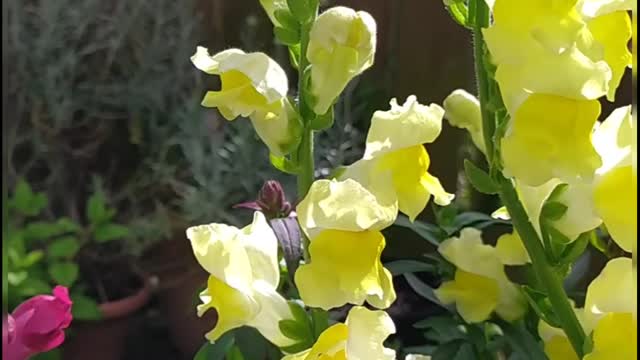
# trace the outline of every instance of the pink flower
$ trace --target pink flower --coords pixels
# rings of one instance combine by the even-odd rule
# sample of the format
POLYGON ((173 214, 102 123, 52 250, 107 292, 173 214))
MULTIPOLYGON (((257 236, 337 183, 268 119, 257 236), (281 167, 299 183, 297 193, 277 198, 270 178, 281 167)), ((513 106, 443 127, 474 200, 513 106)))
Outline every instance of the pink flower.
POLYGON ((53 295, 38 295, 22 303, 9 315, 3 321, 3 360, 23 360, 35 354, 48 351, 57 347, 63 342, 65 337, 64 330, 70 325, 72 318, 71 312, 72 302, 69 296, 67 287, 57 286, 53 290, 53 295))

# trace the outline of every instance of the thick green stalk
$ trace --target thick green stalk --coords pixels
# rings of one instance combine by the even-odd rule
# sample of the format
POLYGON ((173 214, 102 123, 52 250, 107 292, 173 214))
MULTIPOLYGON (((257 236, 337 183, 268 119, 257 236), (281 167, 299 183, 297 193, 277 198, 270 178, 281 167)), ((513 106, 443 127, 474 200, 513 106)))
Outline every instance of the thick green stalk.
MULTIPOLYGON (((309 64, 306 55, 309 38, 309 32, 314 20, 301 26, 301 48, 299 61, 298 82, 298 113, 303 117, 302 121, 304 128, 301 141, 297 153, 298 168, 297 181, 298 199, 300 200, 305 197, 314 180, 314 172, 315 168, 314 159, 314 133, 311 127, 311 119, 305 118, 305 114, 310 114, 303 99, 305 99, 305 94, 304 73, 309 64)), ((309 261, 309 252, 308 254, 309 239, 303 235, 303 253, 305 261, 309 261)))
MULTIPOLYGON (((545 287, 546 293, 552 305, 555 315, 579 357, 582 358, 585 333, 574 312, 564 289, 562 279, 554 270, 548 260, 542 241, 532 225, 511 181, 498 173, 495 179, 499 186, 499 195, 511 218, 515 229, 520 236, 532 262, 534 270, 541 284, 545 287)), ((495 120, 495 114, 488 107, 491 95, 489 91, 490 82, 485 61, 485 45, 482 34, 482 29, 488 27, 490 20, 490 12, 485 0, 470 0, 469 8, 473 23, 475 66, 478 88, 478 96, 480 101, 487 160, 491 169, 490 173, 495 174, 494 142, 501 139, 494 139, 496 125, 495 120)))

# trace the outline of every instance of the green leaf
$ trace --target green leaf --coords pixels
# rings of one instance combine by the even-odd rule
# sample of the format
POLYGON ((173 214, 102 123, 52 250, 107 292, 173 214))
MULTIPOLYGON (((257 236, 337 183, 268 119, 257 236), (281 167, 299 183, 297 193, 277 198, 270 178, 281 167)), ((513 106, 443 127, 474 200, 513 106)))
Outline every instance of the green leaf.
POLYGON ((309 323, 309 320, 308 315, 303 306, 298 303, 297 301, 291 300, 287 302, 293 316, 296 322, 303 323, 309 323))
POLYGON ((434 205, 433 209, 435 214, 438 225, 450 235, 456 231, 453 227, 456 217, 457 213, 457 209, 455 206, 451 205, 444 207, 439 208, 434 205))
POLYGON ((24 237, 26 241, 33 240, 44 240, 56 236, 63 234, 65 231, 59 227, 56 223, 53 223, 38 221, 29 223, 24 229, 24 237))
POLYGON ((469 181, 474 188, 478 191, 485 194, 496 194, 498 191, 498 186, 491 178, 487 173, 479 168, 467 159, 464 159, 464 166, 465 172, 469 181))
POLYGON ((93 299, 84 295, 78 294, 72 294, 71 299, 73 303, 72 306, 72 313, 74 320, 93 321, 102 319, 102 313, 97 302, 93 299))
POLYGON ((589 239, 589 243, 596 249, 603 253, 603 254, 607 254, 608 250, 608 244, 606 240, 601 237, 595 232, 593 232, 589 239))
POLYGON ((288 353, 293 354, 301 352, 308 349, 309 347, 313 345, 308 343, 304 341, 300 342, 298 342, 292 345, 280 348, 286 353, 288 353))
POLYGON ((301 23, 306 23, 312 19, 313 13, 315 10, 312 6, 312 2, 308 0, 287 0, 287 4, 289 9, 295 18, 301 23))
POLYGON ((300 34, 299 30, 279 27, 275 27, 274 32, 276 39, 281 43, 288 46, 292 46, 300 43, 300 34))
POLYGON ((423 282, 413 274, 408 273, 403 275, 410 286, 417 294, 430 301, 447 309, 449 309, 441 303, 435 294, 434 289, 429 286, 423 282))
POLYGON ((54 263, 49 266, 49 273, 53 280, 57 283, 64 286, 70 287, 74 284, 78 277, 79 268, 77 264, 69 262, 60 262, 58 263, 54 263))
POLYGON ((523 293, 534 311, 541 319, 551 326, 556 327, 561 327, 560 323, 556 316, 550 301, 546 294, 526 285, 522 286, 523 293))
POLYGON ((73 258, 80 248, 79 241, 77 238, 69 236, 55 240, 48 248, 47 251, 49 257, 56 258, 73 258))
POLYGON ((300 56, 301 48, 300 49, 300 44, 295 44, 297 45, 292 45, 288 47, 288 50, 290 62, 292 66, 295 70, 299 70, 299 64, 298 64, 300 56))
POLYGON ((228 351, 226 359, 229 360, 244 360, 244 357, 242 353, 237 345, 233 345, 229 351, 228 351))
POLYGON ((75 222, 68 218, 64 217, 59 219, 56 223, 59 230, 63 233, 74 233, 80 230, 80 226, 75 222))
POLYGON ((28 183, 21 179, 16 186, 13 197, 9 203, 10 207, 27 216, 34 216, 39 214, 42 210, 48 204, 48 200, 43 193, 33 193, 32 189, 28 183))
POLYGON ((276 9, 274 12, 274 16, 283 28, 290 29, 299 29, 300 25, 298 21, 289 10, 285 9, 276 9))
POLYGON ((504 336, 514 353, 518 355, 518 359, 523 360, 534 360, 547 359, 547 358, 540 343, 534 338, 532 334, 523 327, 515 324, 511 324, 505 321, 499 321, 498 324, 503 330, 504 336))
POLYGON ((559 260, 562 253, 564 253, 567 247, 571 242, 568 237, 552 226, 547 223, 542 223, 543 235, 547 234, 546 235, 548 238, 548 242, 550 246, 550 249, 545 248, 546 251, 550 251, 551 259, 555 259, 555 264, 560 264, 559 260))
POLYGON ((328 312, 321 309, 311 308, 311 317, 312 321, 313 333, 314 342, 318 339, 322 332, 329 327, 329 316, 328 312))
POLYGON ((541 217, 548 220, 552 221, 556 221, 560 219, 566 212, 568 208, 566 205, 558 202, 550 201, 552 202, 546 202, 542 208, 541 217))
POLYGON ((27 254, 25 258, 21 260, 21 264, 20 265, 25 268, 31 267, 32 266, 39 262, 44 256, 44 252, 41 250, 35 250, 27 254))
POLYGON ((208 342, 204 344, 197 353, 194 358, 194 360, 225 360, 225 356, 233 346, 235 342, 235 340, 233 332, 228 332, 223 335, 214 343, 210 343, 208 342))
POLYGON ((287 320, 280 320, 278 324, 280 331, 287 337, 293 340, 297 340, 307 342, 311 345, 313 340, 311 330, 305 323, 299 322, 295 320, 285 319, 287 320))
POLYGON ((317 116, 311 121, 311 128, 314 130, 319 131, 331 128, 334 122, 334 108, 332 105, 325 114, 317 116))
POLYGON ((29 274, 25 271, 20 271, 16 272, 8 272, 7 275, 7 280, 10 286, 19 286, 27 279, 28 275, 29 274))
POLYGON ((559 264, 573 264, 584 252, 589 243, 591 237, 592 231, 590 231, 582 234, 574 241, 567 245, 564 250, 561 254, 559 258, 559 264))
POLYGON ((383 264, 386 269, 390 271, 393 276, 399 275, 407 273, 426 272, 434 272, 438 269, 434 265, 415 260, 398 260, 383 264))
POLYGON ((455 22, 467 28, 471 28, 468 19, 468 9, 466 4, 464 0, 445 0, 445 7, 455 22))
POLYGON ((432 330, 427 336, 429 340, 435 341, 439 343, 444 343, 459 339, 463 339, 466 337, 465 333, 461 330, 459 322, 455 320, 452 316, 433 316, 415 323, 413 327, 417 329, 432 330))
POLYGON ((269 157, 271 164, 277 169, 285 173, 289 174, 296 175, 298 171, 297 167, 292 161, 287 158, 283 156, 282 157, 274 155, 275 154, 270 154, 269 157))
POLYGON ((410 229, 432 244, 437 247, 448 235, 438 227, 434 225, 418 221, 411 222, 406 216, 402 215, 398 215, 394 224, 395 225, 410 229))
POLYGON ((41 279, 37 278, 30 278, 24 282, 19 286, 14 290, 21 296, 28 297, 51 292, 52 288, 48 283, 41 279))
POLYGON ((107 208, 103 192, 97 191, 89 198, 87 206, 87 217, 92 225, 99 225, 104 223, 108 221, 112 218, 115 213, 114 211, 107 208))
POLYGON ((94 237, 97 242, 102 243, 108 242, 114 240, 123 238, 129 236, 130 232, 128 228, 122 225, 118 224, 104 224, 97 227, 94 232, 94 237))
POLYGON ((437 347, 435 351, 431 357, 431 360, 467 360, 475 359, 471 345, 464 340, 456 340, 447 343, 437 347))

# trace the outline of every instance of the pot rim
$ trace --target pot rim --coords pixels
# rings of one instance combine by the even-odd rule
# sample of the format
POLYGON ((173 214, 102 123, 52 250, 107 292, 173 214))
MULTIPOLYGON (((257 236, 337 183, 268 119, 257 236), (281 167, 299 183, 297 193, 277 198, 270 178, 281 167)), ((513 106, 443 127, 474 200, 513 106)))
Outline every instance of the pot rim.
POLYGON ((99 308, 103 316, 103 320, 115 319, 127 316, 137 311, 147 304, 150 299, 152 286, 151 287, 150 276, 141 274, 139 276, 143 283, 143 286, 135 293, 127 297, 117 300, 99 304, 99 308))

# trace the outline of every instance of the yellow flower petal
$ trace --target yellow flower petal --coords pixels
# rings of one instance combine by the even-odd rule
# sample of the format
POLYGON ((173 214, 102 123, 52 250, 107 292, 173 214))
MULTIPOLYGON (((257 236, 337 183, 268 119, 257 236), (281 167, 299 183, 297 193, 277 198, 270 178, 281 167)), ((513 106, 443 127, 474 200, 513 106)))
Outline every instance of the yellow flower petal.
POLYGON ((632 166, 627 166, 615 168, 600 178, 595 188, 594 195, 595 208, 602 218, 608 230, 612 237, 621 248, 630 253, 637 240, 637 176, 633 174, 632 166))
POLYGON ((430 158, 425 148, 421 145, 417 145, 388 153, 381 156, 374 163, 370 176, 379 177, 381 173, 388 171, 392 174, 393 184, 395 192, 398 198, 398 204, 399 210, 408 215, 412 222, 418 214, 423 211, 432 195, 437 204, 443 206, 449 205, 455 195, 446 192, 437 178, 431 175, 427 171, 430 164, 430 158))
POLYGON ((555 177, 570 183, 579 180, 587 181, 591 179, 596 169, 601 166, 601 161, 591 142, 592 129, 600 112, 600 104, 596 101, 578 101, 556 96, 533 94, 520 107, 515 115, 508 133, 502 141, 502 155, 506 172, 528 185, 533 186, 541 185, 555 177))
POLYGON ((481 231, 474 228, 465 228, 461 230, 459 237, 453 237, 446 240, 439 245, 438 250, 443 256, 447 260, 452 263, 459 269, 472 273, 494 279, 500 278, 503 271, 503 266, 499 259, 495 248, 489 245, 482 244, 481 231))
POLYGON ((458 312, 464 320, 470 323, 481 322, 487 320, 498 304, 498 300, 500 291, 497 281, 493 279, 461 270, 457 270, 455 274, 455 279, 444 283, 437 289, 435 290, 435 294, 442 303, 447 304, 455 303, 458 312))
POLYGON ((361 73, 373 64, 376 45, 376 24, 372 16, 363 11, 356 11, 346 7, 339 6, 327 10, 318 16, 311 29, 309 36, 309 42, 306 55, 311 65, 311 92, 315 98, 314 112, 318 114, 325 114, 336 99, 344 89, 350 80, 361 73))
POLYGON ((505 206, 504 206, 495 210, 491 215, 492 218, 497 219, 505 220, 509 220, 511 219, 507 209, 505 206))
POLYGON ((394 194, 377 193, 373 194, 356 181, 349 179, 343 181, 331 180, 318 180, 313 183, 308 193, 296 208, 299 221, 304 231, 312 238, 320 231, 324 229, 331 229, 349 231, 380 230, 389 226, 394 222, 397 215, 397 202, 394 194))
POLYGON ((550 360, 580 360, 567 337, 561 336, 555 336, 544 344, 544 350, 549 359, 550 360))
POLYGON ((601 319, 594 331, 593 340, 593 351, 585 356, 583 360, 606 360, 615 359, 626 360, 637 359, 637 320, 634 320, 631 313, 610 313, 601 319))
POLYGON ((603 16, 599 16, 588 22, 588 27, 592 34, 595 41, 599 42, 604 48, 604 59, 608 64, 612 70, 612 77, 609 83, 608 88, 607 98, 610 102, 615 100, 615 94, 626 68, 632 64, 632 55, 628 48, 627 44, 632 35, 631 20, 628 14, 624 11, 618 11, 603 16))
POLYGON ((395 98, 390 101, 391 109, 387 111, 376 111, 371 120, 371 125, 367 137, 364 159, 370 159, 397 150, 433 142, 440 135, 444 111, 441 107, 435 104, 428 106, 420 104, 415 96, 410 95, 402 106, 398 105, 395 98))
POLYGON ((240 291, 239 291, 219 280, 215 276, 210 276, 208 281, 207 288, 200 296, 204 304, 198 305, 198 315, 201 316, 210 308, 215 308, 218 315, 215 327, 204 336, 212 342, 216 341, 220 336, 228 331, 245 325, 256 316, 259 311, 260 306, 253 298, 240 291))
POLYGON ((503 264, 508 265, 523 265, 531 262, 529 255, 522 241, 517 232, 514 231, 513 233, 500 236, 497 241, 496 248, 497 254, 503 264))
POLYGON ((609 14, 613 12, 624 10, 632 10, 637 7, 637 3, 633 0, 583 0, 578 3, 579 4, 580 12, 583 16, 593 18, 600 16, 609 14))
POLYGON ((333 325, 321 333, 318 339, 311 349, 305 351, 298 354, 285 356, 282 360, 347 360, 345 348, 349 334, 349 330, 346 324, 340 323, 333 325))
POLYGON ((383 311, 372 311, 362 307, 356 306, 350 310, 346 320, 346 324, 349 330, 349 334, 346 346, 346 358, 358 360, 395 360, 395 351, 384 347, 383 343, 388 336, 396 332, 395 326, 389 315, 383 311))
POLYGON ((616 312, 619 313, 631 313, 637 307, 636 297, 631 294, 635 291, 632 275, 632 260, 628 258, 616 258, 609 261, 601 273, 592 282, 588 287, 585 302, 585 328, 589 329, 593 329, 600 319, 608 313, 616 312))
POLYGON ((302 132, 302 126, 298 114, 286 97, 277 102, 275 106, 271 106, 269 110, 263 110, 257 111, 250 117, 254 128, 256 132, 261 139, 267 146, 272 154, 279 156, 285 155, 296 149, 302 132))
POLYGON ((231 49, 223 51, 211 57, 205 47, 198 47, 196 52, 191 59, 194 65, 199 69, 209 74, 220 75, 221 79, 221 91, 208 91, 202 102, 203 106, 219 108, 222 115, 228 120, 232 120, 239 116, 251 116, 255 110, 266 111, 276 103, 286 96, 288 89, 288 80, 286 74, 279 64, 263 53, 246 53, 238 49, 231 49))
POLYGON ((517 180, 515 181, 515 185, 518 196, 524 207, 531 223, 539 236, 541 236, 540 219, 543 206, 556 187, 561 183, 558 179, 553 179, 539 186, 529 186, 517 180))
POLYGON ((483 129, 480 104, 476 97, 461 89, 457 89, 450 94, 443 102, 443 106, 445 110, 445 117, 453 127, 465 129, 468 131, 475 146, 484 153, 485 149, 483 134, 483 129))
POLYGON ((571 241, 576 240, 580 234, 594 229, 601 225, 602 221, 596 214, 591 194, 593 190, 592 184, 588 183, 584 184, 577 183, 575 184, 570 184, 553 200, 567 206, 566 212, 558 219, 552 222, 553 226, 571 241))
POLYGON ((385 245, 385 240, 380 232, 374 231, 353 232, 333 230, 325 230, 311 240, 309 251, 311 256, 311 263, 300 266, 295 275, 295 281, 302 299, 309 306, 322 308, 327 310, 347 303, 361 305, 366 301, 377 308, 386 308, 392 304, 396 297, 395 291, 391 285, 391 274, 381 265, 380 256, 385 245))
POLYGON ((285 319, 293 319, 293 315, 285 298, 277 292, 277 290, 267 283, 262 281, 256 281, 253 286, 253 297, 259 305, 259 312, 244 325, 256 328, 267 340, 276 345, 282 347, 292 345, 295 341, 287 337, 280 331, 279 322, 285 319))

